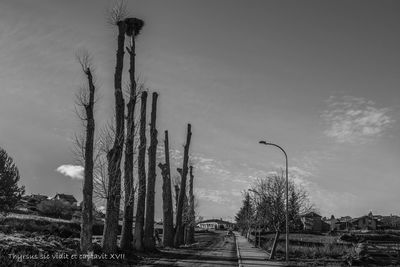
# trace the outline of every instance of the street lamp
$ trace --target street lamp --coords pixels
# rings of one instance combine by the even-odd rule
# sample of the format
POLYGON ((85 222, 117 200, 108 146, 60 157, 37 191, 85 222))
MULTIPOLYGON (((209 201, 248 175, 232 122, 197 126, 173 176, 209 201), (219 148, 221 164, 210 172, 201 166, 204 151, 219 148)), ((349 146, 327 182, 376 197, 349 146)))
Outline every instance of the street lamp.
POLYGON ((284 149, 280 146, 276 144, 272 143, 269 143, 265 141, 260 141, 259 143, 264 145, 268 145, 277 147, 278 148, 284 153, 286 161, 286 261, 289 261, 289 217, 288 192, 288 159, 287 154, 284 149))

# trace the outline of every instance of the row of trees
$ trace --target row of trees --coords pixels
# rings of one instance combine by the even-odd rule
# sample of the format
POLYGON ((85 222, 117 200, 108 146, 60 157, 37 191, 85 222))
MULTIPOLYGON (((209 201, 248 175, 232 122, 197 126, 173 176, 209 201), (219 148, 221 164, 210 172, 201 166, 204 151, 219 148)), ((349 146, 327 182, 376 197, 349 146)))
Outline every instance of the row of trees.
MULTIPOLYGON (((117 251, 118 223, 122 198, 123 220, 120 246, 122 250, 127 251, 134 249, 138 251, 154 250, 156 245, 154 235, 155 184, 156 178, 158 134, 156 125, 157 119, 157 107, 158 93, 154 92, 152 94, 149 135, 150 140, 147 152, 147 174, 146 170, 146 155, 147 141, 146 137, 147 105, 148 91, 139 89, 135 76, 135 60, 136 50, 135 42, 144 25, 143 21, 137 18, 126 18, 125 7, 121 4, 111 11, 111 21, 118 29, 116 64, 114 77, 115 117, 113 125, 102 135, 96 140, 94 111, 96 86, 94 82, 93 71, 90 58, 87 52, 78 54, 79 62, 86 77, 87 85, 81 89, 78 99, 78 103, 81 108, 79 113, 85 127, 85 136, 78 142, 84 168, 83 199, 82 211, 81 248, 82 252, 92 251, 93 201, 94 188, 101 188, 102 194, 106 199, 106 213, 102 247, 104 253, 112 253, 117 251), (125 48, 129 55, 129 100, 125 107, 125 101, 122 86, 123 69, 125 48), (135 110, 140 95, 140 114, 136 117, 135 110), (137 184, 134 179, 134 171, 137 167, 137 184), (96 144, 107 144, 99 149, 96 144), (125 47, 127 37, 130 43, 125 47), (139 129, 135 126, 138 118, 139 129), (105 152, 107 160, 102 160, 105 152), (95 182, 101 179, 100 186, 95 182), (134 214, 136 218, 133 228, 134 214), (138 156, 135 160, 136 149, 138 156), (105 180, 105 171, 108 176, 105 180), (136 199, 136 212, 134 209, 136 199)), ((188 124, 182 167, 177 170, 180 175, 180 182, 177 186, 179 193, 176 203, 175 221, 174 225, 172 197, 168 131, 165 131, 164 147, 165 155, 165 163, 158 163, 163 179, 163 218, 164 226, 163 245, 178 247, 185 242, 194 242, 194 227, 193 166, 189 166, 189 150, 192 133, 190 124, 188 124), (190 172, 189 186, 187 186, 187 176, 190 172)))
MULTIPOLYGON (((262 229, 266 231, 271 231, 282 232, 285 227, 286 212, 285 197, 286 180, 282 175, 274 174, 262 179, 258 179, 247 192, 245 192, 242 205, 235 218, 238 226, 241 230, 242 234, 250 232, 255 229, 262 229)), ((289 210, 289 225, 290 229, 295 230, 301 229, 300 215, 312 210, 313 208, 309 201, 307 192, 301 187, 297 185, 292 181, 289 181, 289 210)))

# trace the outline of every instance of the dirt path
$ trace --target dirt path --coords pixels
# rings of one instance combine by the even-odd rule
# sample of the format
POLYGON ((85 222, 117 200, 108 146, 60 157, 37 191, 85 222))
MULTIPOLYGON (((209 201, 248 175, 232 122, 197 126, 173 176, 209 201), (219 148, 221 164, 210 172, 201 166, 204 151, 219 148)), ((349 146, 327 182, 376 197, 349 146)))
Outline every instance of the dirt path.
POLYGON ((155 259, 151 262, 140 266, 195 266, 199 267, 212 266, 238 266, 237 262, 236 253, 235 242, 233 237, 225 238, 226 232, 218 232, 214 233, 208 233, 196 235, 197 244, 187 248, 175 249, 168 249, 162 250, 161 258, 155 259))

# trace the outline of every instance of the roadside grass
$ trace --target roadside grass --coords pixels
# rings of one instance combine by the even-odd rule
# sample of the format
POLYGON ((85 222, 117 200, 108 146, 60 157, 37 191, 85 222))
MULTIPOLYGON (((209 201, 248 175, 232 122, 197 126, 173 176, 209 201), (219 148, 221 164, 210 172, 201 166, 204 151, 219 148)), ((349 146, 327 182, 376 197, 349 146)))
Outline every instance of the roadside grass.
MULTIPOLYGON (((303 234, 297 233, 290 235, 290 257, 300 259, 340 259, 347 255, 353 253, 354 249, 353 245, 351 243, 343 242, 338 242, 338 237, 333 236, 323 235, 303 234)), ((262 248, 270 252, 273 242, 274 236, 272 235, 262 236, 262 248)), ((278 257, 285 254, 285 236, 281 235, 278 242, 276 251, 278 257)))
POLYGON ((12 218, 20 219, 33 220, 37 220, 35 221, 41 220, 51 222, 71 223, 74 223, 70 220, 68 220, 56 218, 42 216, 30 214, 29 214, 10 213, 3 219, 12 218))
MULTIPOLYGON (((6 216, 0 217, 0 232, 8 234, 15 232, 23 232, 26 234, 30 233, 45 234, 51 234, 56 235, 63 238, 79 238, 80 234, 80 223, 75 221, 46 217, 35 215, 19 214, 15 214, 11 213, 6 216)), ((93 224, 93 235, 102 235, 103 229, 103 224, 93 224)))
MULTIPOLYGON (((295 245, 290 247, 290 254, 295 258, 318 259, 322 258, 326 258, 339 259, 346 255, 350 254, 353 250, 353 248, 347 246, 334 244, 332 243, 330 244, 326 243, 322 246, 314 246, 316 245, 308 246, 299 246, 295 245)), ((285 251, 284 245, 280 245, 279 249, 281 253, 284 253, 285 251)))
MULTIPOLYGON (((290 241, 292 242, 301 241, 299 242, 314 243, 320 243, 322 244, 335 242, 339 238, 338 236, 334 236, 318 234, 295 233, 294 233, 290 233, 290 241)), ((265 235, 262 235, 261 238, 269 240, 274 238, 275 234, 269 234, 265 235)), ((279 240, 285 240, 285 235, 281 233, 279 240)))

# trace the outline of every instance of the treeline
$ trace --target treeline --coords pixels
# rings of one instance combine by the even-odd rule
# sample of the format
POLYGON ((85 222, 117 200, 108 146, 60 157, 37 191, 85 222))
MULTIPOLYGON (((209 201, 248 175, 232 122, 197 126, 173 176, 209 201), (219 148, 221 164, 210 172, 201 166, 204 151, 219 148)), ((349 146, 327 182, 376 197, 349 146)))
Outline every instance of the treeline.
MULTIPOLYGON (((254 182, 250 189, 244 195, 242 205, 235 218, 237 225, 243 234, 248 234, 254 230, 269 231, 283 232, 285 228, 286 216, 286 180, 282 175, 274 174, 258 180, 254 182)), ((299 230, 302 226, 300 216, 313 210, 313 207, 310 203, 307 191, 300 186, 289 180, 287 185, 288 187, 288 221, 290 230, 299 230)))
POLYGON ((156 249, 156 243, 154 226, 156 167, 160 169, 163 181, 162 191, 163 207, 163 245, 177 247, 185 243, 194 243, 194 221, 195 217, 193 187, 193 166, 189 166, 189 153, 192 134, 191 124, 187 124, 186 142, 184 148, 182 167, 177 170, 180 176, 180 181, 174 185, 176 197, 175 218, 174 218, 168 130, 164 131, 164 152, 165 162, 157 164, 158 131, 157 126, 157 103, 159 95, 156 91, 151 93, 151 112, 149 117, 146 113, 148 96, 150 92, 136 83, 135 70, 136 40, 144 26, 144 21, 137 18, 126 17, 125 7, 121 4, 111 11, 111 22, 117 30, 117 47, 114 80, 115 115, 113 124, 105 131, 105 135, 96 135, 94 111, 96 103, 96 87, 91 58, 87 52, 76 54, 86 79, 87 85, 83 87, 78 95, 79 116, 84 123, 85 135, 77 142, 84 169, 82 216, 80 245, 82 253, 93 251, 92 237, 93 217, 93 202, 94 194, 99 187, 97 179, 101 180, 102 195, 106 200, 106 211, 102 245, 103 252, 112 253, 118 250, 117 236, 119 231, 118 225, 121 206, 123 213, 121 240, 119 246, 124 251, 151 251, 156 249), (126 104, 122 83, 125 51, 129 58, 129 80, 128 100, 126 104), (150 126, 147 130, 148 116, 150 121, 150 126), (151 138, 147 143, 147 134, 151 138), (137 173, 134 172, 137 165, 137 173), (187 178, 189 174, 189 184, 187 178))

